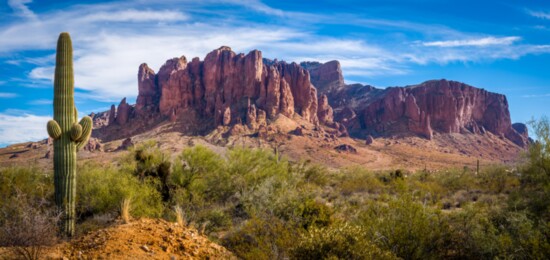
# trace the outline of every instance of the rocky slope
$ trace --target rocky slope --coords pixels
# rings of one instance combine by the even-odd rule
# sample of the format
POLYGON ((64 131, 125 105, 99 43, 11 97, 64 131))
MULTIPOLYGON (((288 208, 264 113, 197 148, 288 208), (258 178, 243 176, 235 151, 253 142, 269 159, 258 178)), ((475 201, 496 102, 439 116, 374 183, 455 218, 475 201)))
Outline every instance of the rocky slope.
POLYGON ((519 146, 524 147, 529 143, 527 129, 521 122, 512 125, 506 96, 470 86, 460 82, 443 80, 431 80, 417 85, 379 89, 371 86, 358 84, 350 85, 344 85, 342 78, 340 65, 336 60, 324 64, 316 63, 301 63, 310 70, 312 83, 320 88, 320 94, 328 96, 329 103, 335 110, 335 120, 345 125, 352 136, 362 138, 369 135, 378 136, 396 136, 417 135, 431 140, 435 134, 468 133, 484 135, 487 131, 497 136, 510 140, 519 146))
POLYGON ((291 63, 263 58, 261 51, 253 50, 246 55, 234 53, 229 47, 222 47, 209 53, 202 62, 199 58, 193 58, 190 63, 184 56, 168 60, 156 73, 144 63, 138 67, 138 95, 136 105, 130 106, 124 98, 116 108, 113 104, 110 111, 93 115, 96 128, 94 136, 107 141, 129 137, 146 131, 166 121, 174 122, 180 132, 193 135, 205 135, 218 128, 225 129, 225 136, 244 133, 262 135, 275 130, 269 127, 279 116, 306 122, 320 131, 325 131, 336 138, 350 135, 355 138, 370 140, 374 137, 391 137, 418 136, 431 140, 435 135, 460 133, 482 135, 489 132, 498 137, 507 139, 521 147, 526 147, 528 140, 527 128, 521 124, 512 125, 508 108, 508 103, 504 95, 493 93, 454 81, 434 80, 411 86, 380 89, 371 86, 357 84, 345 85, 339 61, 332 61, 324 64, 316 62, 291 63))

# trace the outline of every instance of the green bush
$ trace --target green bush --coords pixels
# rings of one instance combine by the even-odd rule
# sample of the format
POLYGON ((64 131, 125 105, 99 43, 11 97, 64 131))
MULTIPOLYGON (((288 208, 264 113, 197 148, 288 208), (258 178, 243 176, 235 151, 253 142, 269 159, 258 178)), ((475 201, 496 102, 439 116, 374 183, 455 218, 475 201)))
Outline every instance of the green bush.
POLYGON ((313 228, 301 235, 299 242, 292 249, 292 256, 297 259, 399 259, 389 251, 384 251, 371 242, 364 227, 345 224, 337 224, 333 226, 320 228, 313 228))
POLYGON ((284 222, 277 218, 267 216, 265 217, 254 217, 244 222, 241 226, 230 232, 222 238, 222 245, 242 259, 284 259, 289 257, 289 250, 295 243, 298 234, 294 228, 287 226, 284 222))
POLYGON ((304 229, 308 229, 314 227, 326 227, 332 223, 331 215, 332 215, 331 209, 323 203, 321 203, 311 199, 308 199, 301 204, 299 208, 299 215, 301 218, 300 224, 304 229))
POLYGON ((336 185, 338 191, 340 191, 342 195, 347 196, 356 193, 373 193, 377 194, 383 192, 386 188, 379 175, 368 171, 366 169, 358 167, 352 167, 341 170, 343 171, 339 176, 339 181, 336 185))
POLYGON ((527 163, 520 168, 521 178, 520 190, 516 197, 517 201, 511 202, 517 206, 527 208, 536 220, 546 222, 550 221, 550 188, 550 120, 544 116, 540 121, 531 123, 537 137, 535 143, 531 144, 527 156, 527 163))
POLYGON ((119 170, 111 166, 101 166, 90 163, 84 165, 78 170, 77 181, 77 211, 80 216, 110 214, 117 212, 123 199, 131 199, 131 215, 137 217, 158 217, 162 215, 163 210, 163 206, 160 194, 155 188, 155 184, 148 181, 141 181, 130 173, 119 170))
POLYGON ((387 203, 377 202, 373 202, 369 203, 365 211, 361 213, 360 222, 365 228, 368 238, 382 249, 390 251, 396 255, 405 259, 425 259, 435 255, 439 255, 445 249, 447 224, 439 211, 426 206, 414 200, 412 196, 406 192, 394 198, 391 198, 387 203))
POLYGON ((35 167, 10 167, 6 168, 0 169, 0 199, 0 208, 4 207, 5 204, 8 203, 20 194, 24 194, 27 200, 40 201, 45 199, 53 203, 53 181, 52 174, 49 174, 35 167))

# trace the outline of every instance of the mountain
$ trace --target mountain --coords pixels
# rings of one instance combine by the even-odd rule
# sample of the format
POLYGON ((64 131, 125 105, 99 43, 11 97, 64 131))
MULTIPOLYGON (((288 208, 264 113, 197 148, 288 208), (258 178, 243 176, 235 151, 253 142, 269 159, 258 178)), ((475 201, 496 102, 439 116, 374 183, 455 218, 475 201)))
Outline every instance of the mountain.
MULTIPOLYGON (((138 67, 138 95, 136 104, 128 104, 125 97, 117 106, 113 105, 110 110, 91 115, 94 121, 93 138, 87 148, 89 157, 107 160, 115 153, 143 140, 156 139, 162 147, 176 154, 186 147, 200 143, 222 153, 229 147, 240 146, 274 149, 294 160, 307 159, 333 167, 360 165, 374 169, 405 167, 410 169, 474 166, 479 159, 483 164, 513 163, 529 143, 527 127, 522 123, 511 124, 506 96, 454 81, 432 80, 414 86, 380 88, 358 84, 345 84, 339 61, 323 63, 315 62, 291 63, 263 58, 260 51, 254 50, 245 55, 235 53, 228 47, 222 47, 207 54, 203 61, 195 57, 189 62, 185 56, 170 59, 156 72, 144 63, 138 67)), ((14 161, 48 157, 49 143, 36 143, 10 147, 0 151, 0 162, 10 163, 14 161)))
POLYGON ((315 125, 320 125, 336 136, 344 136, 348 134, 355 138, 365 139, 374 137, 403 136, 417 135, 430 140, 437 134, 466 133, 482 135, 488 132, 511 141, 521 147, 526 147, 528 140, 527 128, 520 124, 512 125, 506 97, 456 81, 434 80, 411 86, 380 89, 372 86, 356 84, 345 85, 339 61, 323 63, 316 62, 288 63, 281 61, 264 59, 260 51, 254 50, 245 55, 236 53, 224 46, 209 53, 203 61, 194 57, 190 63, 184 56, 168 60, 156 73, 144 63, 140 65, 138 72, 138 95, 136 105, 130 106, 124 98, 117 107, 113 105, 108 113, 94 115, 97 128, 96 135, 105 141, 128 137, 147 130, 165 120, 184 122, 183 131, 192 134, 206 134, 219 126, 228 126, 232 128, 231 132, 264 131, 271 122, 280 116, 291 118, 297 117, 315 125))
POLYGON ((372 86, 358 84, 346 85, 343 80, 342 71, 338 61, 332 61, 324 64, 313 62, 305 62, 300 64, 310 71, 312 83, 318 87, 320 94, 326 95, 335 112, 335 120, 345 125, 351 135, 358 138, 364 138, 369 135, 375 136, 393 136, 418 135, 431 140, 435 134, 468 133, 482 135, 489 132, 503 138, 510 140, 520 147, 526 147, 529 142, 526 126, 520 123, 512 125, 507 100, 504 95, 490 92, 457 81, 439 80, 430 80, 417 85, 379 89, 372 86))
POLYGON ((325 96, 318 99, 316 87, 310 82, 309 72, 298 64, 263 59, 260 51, 254 50, 246 55, 234 53, 229 47, 222 47, 209 53, 203 61, 194 57, 190 63, 185 57, 169 59, 156 73, 144 63, 140 65, 138 73, 138 86, 139 92, 135 106, 129 106, 124 98, 116 109, 114 104, 110 111, 94 115, 98 137, 109 140, 131 136, 156 125, 164 120, 175 122, 185 122, 183 131, 193 134, 205 134, 220 126, 230 126, 235 132, 254 131, 266 128, 272 121, 280 117, 292 118, 297 117, 309 123, 316 125, 322 124, 329 128, 333 128, 333 132, 338 135, 344 134, 345 130, 332 120, 332 111, 325 96))

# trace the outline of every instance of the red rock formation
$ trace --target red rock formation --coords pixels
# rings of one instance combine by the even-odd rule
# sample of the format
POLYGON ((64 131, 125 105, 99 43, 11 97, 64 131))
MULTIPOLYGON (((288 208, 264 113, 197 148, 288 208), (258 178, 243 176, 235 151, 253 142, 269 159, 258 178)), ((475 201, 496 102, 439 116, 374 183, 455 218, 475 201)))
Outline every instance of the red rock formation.
MULTIPOLYGON (((202 118, 213 118, 214 125, 230 125, 243 122, 253 129, 280 114, 292 118, 296 113, 306 120, 318 124, 317 109, 317 93, 315 87, 310 83, 308 71, 294 63, 264 61, 260 51, 255 50, 246 55, 234 53, 229 47, 222 47, 208 54, 202 63, 197 57, 188 64, 185 57, 168 60, 156 74, 143 63, 138 72, 139 86, 138 104, 136 106, 137 114, 142 114, 141 110, 153 108, 166 118, 174 117, 174 113, 178 115, 187 110, 195 110, 202 118), (158 96, 158 104, 153 103, 158 96)), ((328 114, 330 108, 326 103, 324 108, 328 114)), ((331 118, 332 114, 324 116, 331 118)))
POLYGON ((339 62, 334 61, 323 64, 310 62, 301 65, 263 59, 260 51, 254 50, 245 55, 235 53, 228 47, 222 47, 209 53, 202 62, 196 57, 189 64, 185 57, 169 59, 156 74, 144 63, 138 70, 139 92, 135 109, 122 101, 115 114, 113 106, 109 115, 109 122, 123 125, 130 121, 137 121, 136 126, 142 129, 153 126, 162 120, 181 121, 204 128, 192 130, 198 132, 222 126, 229 126, 230 132, 239 133, 245 130, 241 124, 247 125, 248 130, 256 130, 263 125, 267 125, 280 114, 292 119, 297 115, 315 125, 321 124, 335 129, 333 134, 363 138, 368 135, 418 135, 430 139, 436 134, 455 133, 466 133, 483 134, 489 132, 508 139, 521 146, 527 145, 527 133, 517 127, 512 128, 506 96, 485 91, 459 82, 442 80, 430 81, 414 86, 379 89, 358 84, 345 86, 339 62), (322 95, 318 96, 314 83, 320 87, 322 95))
POLYGON ((112 104, 110 109, 108 123, 114 123, 116 120, 116 108, 114 104, 112 104))
POLYGON ((323 94, 319 97, 317 115, 321 124, 329 124, 333 122, 333 110, 331 106, 329 105, 327 96, 323 94))
POLYGON ((302 62, 300 65, 305 68, 310 72, 311 82, 316 86, 320 93, 324 93, 344 85, 344 80, 341 68, 339 61, 334 60, 326 63, 322 64, 318 62, 302 62))
POLYGON ((115 122, 120 125, 125 125, 130 117, 132 111, 132 107, 128 104, 126 102, 126 98, 123 98, 120 103, 117 109, 116 117, 115 122))
POLYGON ((138 72, 138 90, 140 94, 136 101, 136 108, 139 110, 144 110, 142 109, 155 106, 158 101, 159 95, 158 97, 159 91, 157 85, 155 82, 155 74, 153 70, 149 68, 147 64, 145 63, 140 65, 138 72))
POLYGON ((403 88, 387 88, 381 96, 379 91, 369 97, 369 100, 354 108, 361 116, 356 119, 359 123, 347 122, 348 129, 352 132, 365 132, 376 135, 415 134, 431 139, 434 133, 469 133, 481 134, 487 131, 506 138, 521 146, 526 146, 527 140, 512 128, 508 107, 508 103, 504 95, 493 93, 455 81, 435 80, 416 85, 403 88))

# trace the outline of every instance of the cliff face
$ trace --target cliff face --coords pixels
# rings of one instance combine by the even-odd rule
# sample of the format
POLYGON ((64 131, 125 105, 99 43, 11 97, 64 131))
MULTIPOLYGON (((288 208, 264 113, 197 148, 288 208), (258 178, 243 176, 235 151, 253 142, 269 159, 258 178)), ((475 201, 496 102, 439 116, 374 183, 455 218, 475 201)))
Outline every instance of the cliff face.
MULTIPOLYGON (((296 63, 291 64, 263 59, 260 51, 254 50, 246 55, 234 53, 229 47, 222 47, 209 53, 202 62, 196 57, 190 62, 184 57, 169 59, 156 73, 144 63, 138 69, 138 86, 139 92, 135 107, 128 106, 124 99, 116 110, 112 108, 109 121, 122 126, 133 120, 138 121, 153 115, 173 121, 182 119, 187 120, 191 117, 195 120, 202 120, 212 127, 223 125, 228 126, 239 124, 246 125, 253 129, 266 124, 268 120, 273 119, 280 114, 290 118, 296 115, 313 124, 319 124, 317 109, 318 101, 316 88, 311 84, 309 72, 296 63)), ((324 122, 332 117, 332 111, 327 102, 323 107, 324 111, 330 111, 330 115, 322 114, 324 122)))
MULTIPOLYGON (((122 126, 130 123, 134 127, 151 127, 165 120, 184 122, 188 125, 204 126, 203 131, 220 126, 246 125, 250 130, 259 130, 280 114, 290 118, 297 116, 313 124, 336 129, 336 135, 349 135, 359 138, 370 136, 393 136, 416 135, 431 139, 435 134, 462 133, 484 134, 488 132, 510 140, 524 148, 528 142, 527 128, 518 125, 512 125, 505 95, 493 93, 455 81, 433 80, 412 86, 381 89, 361 84, 345 85, 339 61, 332 61, 324 64, 316 62, 290 63, 274 61, 263 58, 259 50, 250 51, 247 55, 234 53, 229 47, 222 47, 209 53, 202 62, 196 57, 189 62, 184 56, 168 60, 156 73, 144 63, 140 65, 138 72, 138 86, 139 92, 135 106, 129 106, 124 98, 116 109, 113 105, 108 115, 108 124, 122 126)), ((121 135, 129 135, 131 131, 121 128, 121 135)), ((104 119, 100 125, 105 125, 104 119)))
MULTIPOLYGON (((483 134, 487 131, 512 141, 523 148, 528 142, 527 130, 519 125, 512 127, 507 99, 504 95, 493 93, 455 81, 439 80, 428 81, 418 85, 403 87, 393 87, 382 90, 371 86, 353 85, 343 85, 339 75, 322 78, 312 78, 312 82, 322 89, 321 93, 327 95, 336 113, 335 118, 346 126, 351 135, 362 138, 367 135, 382 136, 415 134, 431 139, 435 133, 466 133, 483 134)), ((334 75, 341 72, 340 66, 335 61, 324 64, 318 64, 313 71, 323 71, 327 75, 334 75)))

